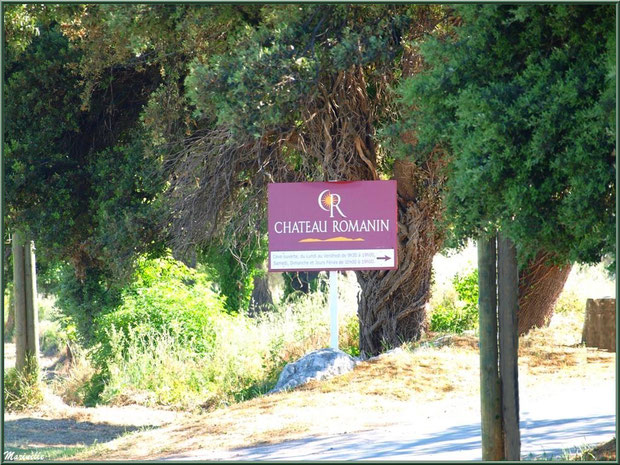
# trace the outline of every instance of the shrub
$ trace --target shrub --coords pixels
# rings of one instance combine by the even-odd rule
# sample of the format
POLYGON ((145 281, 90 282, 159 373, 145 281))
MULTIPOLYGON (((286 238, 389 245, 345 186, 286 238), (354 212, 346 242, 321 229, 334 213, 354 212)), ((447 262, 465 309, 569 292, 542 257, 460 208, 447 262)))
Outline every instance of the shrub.
POLYGON ((109 286, 105 283, 110 282, 110 277, 100 270, 90 267, 82 278, 78 278, 72 267, 68 265, 63 265, 58 273, 58 280, 53 290, 57 297, 56 305, 68 319, 66 321, 74 326, 81 344, 89 348, 96 343, 95 334, 95 321, 98 316, 107 312, 111 312, 121 304, 121 290, 115 286, 109 286))
POLYGON ((55 321, 52 322, 48 321, 41 321, 39 331, 40 349, 43 354, 47 356, 50 356, 58 352, 66 343, 66 339, 61 331, 59 324, 55 321))
POLYGON ((96 401, 98 394, 103 388, 103 383, 91 363, 87 356, 87 352, 77 346, 71 345, 71 360, 66 374, 54 380, 52 385, 54 392, 62 398, 64 402, 70 405, 93 405, 96 401), (95 388, 98 384, 102 385, 99 389, 95 388))
POLYGON ((238 231, 229 231, 231 235, 222 243, 212 243, 198 252, 198 261, 208 266, 209 274, 217 285, 220 293, 225 297, 224 304, 227 311, 234 313, 245 311, 249 309, 253 287, 254 277, 264 272, 260 268, 267 256, 267 240, 263 237, 257 241, 245 236, 239 236, 238 231))
MULTIPOLYGON (((81 370, 82 375, 70 376, 62 383, 69 387, 57 389, 70 397, 69 391, 74 391, 73 401, 91 405, 95 403, 161 405, 181 409, 213 408, 248 399, 266 392, 274 386, 284 365, 299 358, 310 351, 325 347, 329 344, 329 312, 326 293, 295 294, 291 296, 273 310, 250 318, 245 312, 231 313, 224 308, 223 299, 212 291, 209 276, 203 269, 193 270, 168 257, 164 259, 142 260, 137 265, 133 284, 122 292, 121 306, 96 318, 98 345, 93 349, 92 366, 81 370)), ((359 331, 353 305, 344 305, 340 315, 340 343, 344 350, 356 356, 359 331)))
POLYGON ((461 333, 467 330, 476 328, 478 321, 478 272, 477 269, 465 275, 456 274, 452 282, 458 297, 457 301, 445 297, 433 310, 431 314, 430 325, 430 330, 442 332, 461 333))
POLYGON ((5 372, 4 381, 4 404, 7 411, 20 411, 38 406, 43 400, 43 396, 41 382, 39 378, 39 368, 36 358, 32 357, 28 357, 26 361, 26 365, 24 369, 19 371, 15 368, 11 368, 5 372))
POLYGON ((99 345, 94 355, 97 366, 102 367, 119 351, 123 355, 131 343, 139 343, 141 337, 152 337, 156 334, 166 335, 172 338, 176 344, 187 347, 198 353, 209 353, 215 349, 215 333, 212 322, 224 309, 223 300, 211 290, 207 275, 196 270, 191 269, 170 257, 157 259, 142 258, 138 261, 133 283, 123 291, 119 307, 96 318, 95 324, 96 328, 95 337, 99 345), (113 332, 118 332, 123 336, 113 343, 112 338, 113 332))
MULTIPOLYGON (((213 408, 249 399, 266 392, 274 386, 284 365, 299 358, 308 352, 328 346, 329 340, 329 313, 325 294, 313 293, 307 295, 292 297, 273 311, 250 317, 242 313, 233 315, 221 310, 213 313, 210 323, 215 338, 213 351, 200 352, 191 344, 179 344, 174 332, 148 331, 133 327, 126 331, 109 330, 110 346, 105 377, 96 378, 90 383, 91 394, 96 393, 100 402, 115 404, 138 403, 149 405, 161 405, 181 409, 213 408)), ((358 331, 351 314, 341 312, 341 343, 345 345, 349 334, 358 331)), ((347 347, 353 352, 355 344, 347 347)))
POLYGON ((574 291, 565 289, 560 295, 556 303, 554 308, 554 312, 560 314, 585 313, 585 309, 586 299, 581 297, 574 291))
POLYGON ((342 351, 343 351, 354 357, 358 357, 360 355, 359 344, 359 319, 356 313, 352 313, 344 317, 344 325, 340 325, 339 338, 339 345, 342 351))

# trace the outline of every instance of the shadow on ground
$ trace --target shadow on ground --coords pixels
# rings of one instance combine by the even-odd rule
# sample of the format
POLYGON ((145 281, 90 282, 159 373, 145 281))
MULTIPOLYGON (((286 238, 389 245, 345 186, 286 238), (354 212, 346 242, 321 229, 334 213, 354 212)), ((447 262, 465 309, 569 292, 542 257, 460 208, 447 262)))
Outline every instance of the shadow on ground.
MULTIPOLYGON (((237 448, 217 456, 211 451, 204 451, 187 455, 179 455, 167 458, 173 460, 248 460, 252 461, 289 460, 294 461, 319 460, 481 460, 480 423, 455 425, 447 428, 423 432, 413 426, 409 435, 407 429, 396 431, 384 430, 284 441, 280 443, 248 448, 237 448)), ((586 443, 595 443, 608 439, 615 434, 615 415, 598 415, 584 418, 576 417, 549 419, 526 419, 521 422, 522 453, 525 459, 541 459, 560 458, 574 446, 586 443)))
POLYGON ((14 420, 9 420, 4 422, 4 433, 5 447, 42 446, 66 446, 89 445, 108 442, 129 432, 140 430, 157 428, 153 426, 121 426, 102 423, 80 422, 73 419, 55 419, 22 418, 14 420))

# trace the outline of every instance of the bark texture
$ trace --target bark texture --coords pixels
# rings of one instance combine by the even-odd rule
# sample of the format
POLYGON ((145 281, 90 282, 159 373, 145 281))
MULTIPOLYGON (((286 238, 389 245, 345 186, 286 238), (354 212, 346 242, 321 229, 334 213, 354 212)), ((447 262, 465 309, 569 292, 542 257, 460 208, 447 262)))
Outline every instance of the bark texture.
POLYGON ((360 351, 368 356, 375 355, 387 349, 401 344, 406 341, 417 340, 426 329, 426 306, 430 297, 432 262, 441 245, 441 237, 435 225, 435 221, 440 213, 441 205, 436 190, 440 189, 439 167, 438 163, 428 163, 422 168, 413 162, 397 161, 394 167, 395 175, 398 185, 398 269, 387 271, 356 272, 361 289, 358 306, 358 314, 360 322, 360 351))
POLYGON ((274 304, 268 281, 268 274, 257 276, 255 276, 253 280, 253 289, 250 302, 249 313, 251 315, 257 315, 263 312, 272 310, 274 308, 274 304))
MULTIPOLYGON (((236 231, 253 230, 262 235, 261 222, 265 215, 266 189, 268 182, 377 180, 389 169, 390 161, 376 141, 376 123, 384 125, 399 118, 400 104, 395 100, 393 88, 398 79, 419 72, 422 62, 417 50, 406 44, 435 30, 439 23, 454 23, 454 18, 435 9, 418 8, 410 31, 394 31, 394 51, 402 47, 401 72, 395 73, 392 59, 369 66, 357 64, 333 73, 319 73, 316 89, 300 101, 301 115, 294 125, 278 127, 264 133, 260 139, 234 140, 237 133, 226 127, 218 127, 189 141, 187 147, 171 161, 176 177, 169 190, 175 203, 172 234, 176 250, 207 242, 223 224, 237 237, 236 231), (253 173, 240 177, 238 173, 253 173)), ((395 161, 393 174, 398 183, 398 269, 393 271, 357 272, 362 291, 359 300, 360 350, 368 355, 378 354, 386 348, 419 338, 426 326, 426 305, 429 299, 433 255, 439 250, 441 239, 434 223, 442 211, 440 202, 442 155, 434 154, 426 160, 395 161)), ((403 138, 414 139, 414 134, 406 133, 403 138)))
POLYGON ((553 315, 554 307, 572 268, 571 264, 557 265, 551 263, 549 254, 541 251, 519 274, 519 294, 518 331, 519 335, 525 334, 533 328, 546 326, 553 315))

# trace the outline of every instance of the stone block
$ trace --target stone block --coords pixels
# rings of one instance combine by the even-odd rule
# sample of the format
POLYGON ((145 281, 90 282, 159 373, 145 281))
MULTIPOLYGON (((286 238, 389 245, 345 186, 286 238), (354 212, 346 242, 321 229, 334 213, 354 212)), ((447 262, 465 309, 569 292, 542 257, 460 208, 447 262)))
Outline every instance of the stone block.
POLYGON ((586 312, 584 326, 582 336, 582 341, 586 346, 598 348, 616 352, 616 298, 601 298, 599 299, 588 299, 586 303, 586 312))
POLYGON ((287 364, 282 372, 276 385, 268 394, 291 389, 312 380, 321 380, 351 371, 356 366, 356 361, 350 356, 344 352, 329 348, 311 352, 295 362, 287 364))

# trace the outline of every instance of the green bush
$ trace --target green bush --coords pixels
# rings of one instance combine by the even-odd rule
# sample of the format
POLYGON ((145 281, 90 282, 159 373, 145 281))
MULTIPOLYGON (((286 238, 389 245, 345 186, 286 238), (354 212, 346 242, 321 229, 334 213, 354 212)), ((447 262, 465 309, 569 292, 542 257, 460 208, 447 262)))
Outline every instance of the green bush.
POLYGON ((43 400, 43 396, 39 374, 39 368, 35 357, 29 357, 26 361, 26 367, 21 372, 13 368, 6 371, 4 377, 4 405, 7 411, 19 411, 35 407, 41 404, 43 400))
POLYGON ((575 291, 565 289, 560 295, 556 303, 554 308, 554 312, 560 314, 576 314, 585 313, 586 298, 580 297, 575 291))
MULTIPOLYGON (((255 276, 265 272, 260 268, 267 257, 267 242, 265 237, 256 240, 242 235, 235 231, 226 231, 227 238, 223 243, 214 242, 198 251, 197 257, 199 262, 207 266, 208 273, 217 285, 219 291, 225 298, 224 304, 227 311, 233 313, 245 311, 249 309, 255 276)), ((249 212, 239 212, 240 215, 249 215, 249 212)))
POLYGON ((157 334, 165 335, 172 338, 176 344, 189 348, 198 353, 212 353, 215 348, 215 331, 213 325, 214 318, 224 311, 224 300, 211 290, 211 284, 206 274, 190 268, 170 257, 156 259, 139 258, 132 284, 121 293, 121 305, 117 308, 97 317, 95 321, 95 337, 99 345, 94 355, 96 365, 103 368, 118 351, 123 355, 131 343, 136 343, 143 337, 151 337, 157 334), (112 336, 115 331, 123 336, 114 342, 112 336))
POLYGON ((360 355, 359 344, 359 319, 357 314, 353 313, 346 316, 343 327, 339 332, 339 343, 341 350, 347 353, 353 357, 357 357, 360 355))
POLYGON ((464 331, 476 328, 478 321, 478 272, 477 269, 465 275, 456 274, 452 282, 458 297, 457 301, 445 297, 432 311, 430 322, 430 331, 461 333, 464 331))
MULTIPOLYGON (((143 259, 137 264, 133 284, 122 292, 120 306, 95 318, 97 344, 92 350, 92 370, 87 377, 75 377, 69 390, 75 393, 76 401, 91 405, 98 403, 117 404, 137 403, 147 405, 163 405, 173 408, 191 410, 202 408, 209 409, 245 400, 264 393, 273 387, 284 365, 311 351, 329 346, 329 311, 325 293, 318 292, 291 296, 272 311, 249 317, 245 312, 231 313, 225 309, 223 299, 211 289, 210 274, 203 269, 192 270, 169 257, 162 259, 143 259)), ((355 356, 359 329, 354 312, 341 312, 340 345, 355 356)))
POLYGON ((63 265, 58 274, 58 280, 53 290, 57 297, 56 305, 67 318, 66 322, 74 326, 80 342, 84 347, 91 347, 96 343, 95 332, 96 327, 95 320, 100 315, 112 311, 121 304, 121 289, 115 286, 110 286, 106 284, 112 280, 102 271, 95 268, 86 268, 84 276, 78 277, 74 269, 68 265, 63 265))
MULTIPOLYGON (((159 405, 185 410, 210 409, 249 399, 266 392, 274 386, 284 365, 299 358, 310 351, 325 347, 329 344, 329 311, 325 295, 318 292, 294 297, 270 312, 251 317, 243 313, 231 314, 221 308, 211 314, 210 327, 214 336, 214 351, 198 352, 194 344, 178 344, 178 335, 171 331, 150 330, 135 325, 122 332, 112 325, 108 333, 109 339, 105 373, 101 370, 86 387, 89 392, 81 394, 85 402, 93 403, 124 404, 133 402, 152 406, 159 405)), ((352 352, 357 345, 346 341, 358 332, 352 316, 342 312, 341 341, 352 352)))

